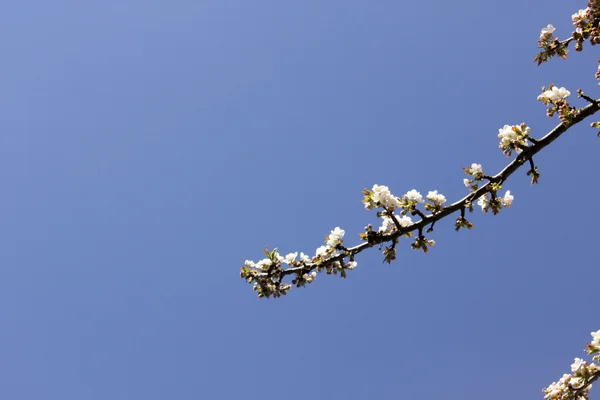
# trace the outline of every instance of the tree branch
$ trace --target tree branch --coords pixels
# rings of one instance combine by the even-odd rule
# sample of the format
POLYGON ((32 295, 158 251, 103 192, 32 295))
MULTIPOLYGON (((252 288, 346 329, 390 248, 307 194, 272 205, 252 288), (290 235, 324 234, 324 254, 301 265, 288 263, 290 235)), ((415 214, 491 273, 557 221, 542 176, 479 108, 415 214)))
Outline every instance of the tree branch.
MULTIPOLYGON (((502 170, 494 176, 488 177, 489 181, 479 188, 452 204, 433 214, 426 215, 420 212, 422 219, 406 227, 401 227, 394 232, 383 234, 371 235, 369 240, 353 247, 345 249, 341 253, 322 262, 305 263, 304 265, 276 271, 277 276, 276 280, 280 283, 284 276, 295 274, 302 275, 308 273, 317 268, 325 268, 337 262, 341 262, 347 257, 352 257, 375 245, 393 241, 404 235, 417 230, 421 232, 426 225, 434 223, 458 211, 464 210, 471 203, 487 193, 491 192, 493 184, 502 184, 516 171, 524 164, 543 149, 552 143, 574 125, 582 121, 600 110, 600 100, 596 100, 585 107, 575 110, 576 114, 569 123, 563 122, 558 125, 542 138, 532 141, 532 145, 526 148, 511 162, 502 170)), ((267 272, 260 272, 254 276, 259 281, 265 279, 274 278, 271 270, 267 272)), ((397 228, 399 224, 393 216, 392 218, 397 228)))

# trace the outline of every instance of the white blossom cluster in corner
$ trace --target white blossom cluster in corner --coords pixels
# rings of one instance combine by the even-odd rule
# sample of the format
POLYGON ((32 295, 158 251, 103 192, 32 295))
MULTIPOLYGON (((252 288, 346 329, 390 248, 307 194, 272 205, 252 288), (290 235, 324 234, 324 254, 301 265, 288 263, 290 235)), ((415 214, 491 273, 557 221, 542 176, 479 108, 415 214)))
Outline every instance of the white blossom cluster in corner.
MULTIPOLYGON (((588 399, 588 394, 592 387, 592 382, 600 377, 600 367, 594 363, 589 363, 579 358, 575 358, 571 366, 571 374, 564 374, 558 381, 551 384, 543 390, 546 400, 558 400, 571 399, 575 400, 582 399, 588 399)), ((600 356, 597 354, 600 350, 600 330, 591 333, 593 340, 588 346, 587 354, 594 354, 593 361, 599 361, 600 356)))

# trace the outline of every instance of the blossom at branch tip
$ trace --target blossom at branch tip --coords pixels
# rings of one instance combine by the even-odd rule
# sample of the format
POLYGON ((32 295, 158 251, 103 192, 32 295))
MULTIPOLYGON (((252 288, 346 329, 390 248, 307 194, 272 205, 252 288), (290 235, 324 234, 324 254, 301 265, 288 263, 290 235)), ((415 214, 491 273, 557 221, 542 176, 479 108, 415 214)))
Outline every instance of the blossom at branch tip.
POLYGON ((549 24, 546 26, 548 27, 542 28, 540 35, 540 40, 546 39, 550 38, 555 30, 555 28, 553 25, 549 24))
POLYGON ((466 187, 469 187, 471 185, 472 181, 466 178, 462 180, 464 181, 463 182, 466 187))
POLYGON ((544 102, 547 106, 548 102, 555 103, 559 101, 564 100, 572 94, 567 89, 563 87, 559 88, 553 85, 550 89, 545 91, 537 97, 537 100, 544 102))

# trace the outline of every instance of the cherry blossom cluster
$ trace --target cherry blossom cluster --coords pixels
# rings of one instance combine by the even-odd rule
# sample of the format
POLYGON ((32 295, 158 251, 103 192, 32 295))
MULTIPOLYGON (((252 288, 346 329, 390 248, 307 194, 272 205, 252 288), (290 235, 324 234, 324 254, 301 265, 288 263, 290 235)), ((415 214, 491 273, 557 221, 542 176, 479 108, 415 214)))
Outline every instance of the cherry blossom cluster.
MULTIPOLYGON (((370 224, 360 236, 366 246, 362 245, 349 249, 343 246, 344 230, 338 227, 332 230, 325 238, 325 244, 316 249, 315 255, 311 257, 301 252, 299 257, 298 252, 290 253, 284 256, 278 253, 277 249, 264 251, 266 257, 256 262, 247 260, 241 268, 240 276, 253 286, 259 297, 278 297, 287 293, 293 285, 300 288, 314 281, 318 272, 324 271, 329 274, 339 274, 345 278, 346 272, 358 266, 353 256, 367 247, 387 242, 392 242, 383 249, 384 261, 389 263, 396 259, 396 248, 399 236, 412 237, 414 231, 419 231, 410 247, 427 253, 430 246, 435 245, 435 241, 426 237, 423 232, 423 222, 431 221, 431 225, 427 232, 431 232, 435 222, 447 208, 445 205, 447 198, 436 190, 430 191, 425 197, 414 188, 399 197, 392 194, 388 186, 374 184, 371 190, 365 189, 363 201, 366 210, 378 209, 377 215, 382 223, 376 231, 370 224), (283 278, 287 275, 296 275, 291 283, 283 283, 283 278), (427 216, 419 207, 431 213, 427 216), (421 220, 413 221, 413 216, 418 216, 421 220), (284 264, 290 266, 286 269, 282 268, 284 264)), ((479 198, 479 204, 484 212, 491 209, 496 215, 502 207, 510 207, 514 198, 508 190, 502 198, 496 195, 501 186, 496 178, 484 175, 481 164, 472 163, 470 168, 464 168, 465 173, 471 178, 463 180, 474 196, 484 180, 488 180, 491 188, 477 196, 463 200, 460 206, 452 205, 453 211, 460 210, 461 214, 455 225, 456 230, 463 228, 473 229, 473 224, 465 218, 465 209, 473 210, 472 201, 479 198)))
MULTIPOLYGON (((594 363, 589 363, 579 358, 575 358, 571 366, 571 374, 564 374, 558 381, 551 384, 542 390, 546 400, 568 400, 588 399, 588 395, 592 387, 592 383, 600 377, 600 366, 594 363)), ((593 361, 600 361, 600 330, 591 333, 593 340, 588 345, 587 353, 590 355, 594 354, 593 361)))
POLYGON ((472 163, 470 168, 463 168, 466 174, 472 177, 472 179, 465 178, 463 181, 464 185, 471 190, 477 190, 480 182, 484 177, 482 166, 481 164, 472 163))
POLYGON ((575 47, 575 51, 581 51, 583 48, 583 42, 589 38, 591 46, 600 43, 600 32, 599 28, 600 18, 600 2, 596 1, 589 1, 587 8, 579 10, 578 12, 572 15, 572 19, 575 30, 572 35, 573 39, 576 42, 575 47))
POLYGON ((285 256, 279 255, 277 247, 273 251, 263 250, 267 257, 257 262, 246 260, 241 269, 240 276, 253 285, 254 290, 258 292, 258 297, 278 297, 287 293, 293 285, 282 283, 282 278, 291 270, 295 270, 297 276, 292 280, 292 284, 301 287, 314 281, 318 272, 324 270, 329 274, 335 274, 340 273, 344 278, 346 275, 345 271, 354 269, 357 265, 354 260, 344 263, 343 259, 328 263, 325 263, 331 259, 340 256, 339 250, 343 248, 342 244, 345 231, 336 226, 325 238, 325 244, 316 249, 315 256, 311 257, 301 252, 298 259, 298 252, 289 253, 285 256), (292 269, 284 270, 282 264, 288 264, 292 269))
POLYGON ((499 130, 498 137, 500 140, 499 146, 506 156, 511 156, 512 151, 519 153, 529 145, 528 140, 530 139, 529 135, 530 129, 525 123, 518 125, 504 125, 504 127, 499 130))
POLYGON ((587 8, 583 9, 572 15, 572 19, 575 29, 572 33, 571 37, 565 40, 561 41, 554 35, 555 29, 553 25, 549 24, 541 30, 538 46, 542 50, 536 57, 534 61, 538 61, 538 65, 548 61, 552 56, 557 56, 566 59, 568 51, 567 49, 570 42, 575 41, 575 51, 581 51, 583 48, 583 44, 587 39, 592 46, 600 43, 600 0, 589 0, 587 8))
POLYGON ((543 102, 546 106, 550 103, 557 104, 565 100, 572 93, 563 87, 559 88, 551 84, 548 90, 543 89, 543 93, 538 96, 537 100, 543 102))
POLYGON ((478 199, 477 203, 482 209, 482 211, 486 212, 489 210, 491 210, 493 214, 497 214, 502 207, 510 207, 514 198, 515 197, 510 194, 510 190, 508 190, 503 197, 497 197, 494 192, 487 193, 478 199))
POLYGON ((556 38, 554 36, 555 27, 549 23, 547 26, 541 29, 540 35, 537 46, 543 50, 536 57, 534 61, 537 61, 539 65, 549 60, 551 57, 556 56, 566 59, 567 55, 567 48, 569 41, 561 42, 556 38))
MULTIPOLYGON (((409 237, 413 236, 412 232, 414 223, 411 217, 417 215, 423 220, 427 216, 418 208, 419 204, 425 203, 424 209, 434 215, 442 211, 446 199, 444 195, 435 190, 428 193, 424 200, 422 194, 415 189, 409 191, 400 197, 394 196, 387 186, 374 185, 372 190, 365 189, 363 202, 368 210, 380 208, 383 210, 377 212, 377 216, 383 220, 377 232, 373 231, 372 226, 368 225, 360 236, 362 240, 374 243, 380 241, 385 235, 392 236, 391 245, 386 246, 383 251, 384 261, 389 263, 396 259, 396 246, 398 242, 398 235, 409 237), (394 213, 399 209, 399 214, 394 213)), ((411 247, 415 249, 419 249, 427 253, 428 247, 434 245, 436 241, 425 238, 421 227, 418 235, 411 247)))
MULTIPOLYGON (((551 84, 548 89, 542 86, 542 93, 538 96, 537 100, 542 102, 544 105, 548 106, 547 115, 549 117, 553 117, 555 113, 558 113, 559 117, 564 123, 571 123, 575 115, 574 113, 575 109, 571 107, 566 99, 571 95, 570 91, 563 87, 559 88, 551 84)), ((580 97, 583 95, 581 92, 580 97)))

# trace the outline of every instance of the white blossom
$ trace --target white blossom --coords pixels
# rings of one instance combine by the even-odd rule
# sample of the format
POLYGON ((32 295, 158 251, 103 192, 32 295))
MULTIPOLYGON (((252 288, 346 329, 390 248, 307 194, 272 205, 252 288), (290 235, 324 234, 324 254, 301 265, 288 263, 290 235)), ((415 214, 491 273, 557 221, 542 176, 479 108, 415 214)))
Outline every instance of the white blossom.
MULTIPOLYGON (((394 223, 393 219, 388 216, 381 217, 383 218, 382 225, 379 229, 379 232, 387 232, 390 228, 391 227, 395 227, 395 223, 394 223)), ((413 222, 410 217, 405 215, 405 216, 394 215, 400 226, 404 228, 410 226, 413 222)))
POLYGON ((477 203, 482 209, 483 210, 485 211, 485 209, 487 206, 488 202, 486 197, 485 196, 481 196, 478 200, 477 203))
MULTIPOLYGON (((483 174, 482 165, 480 164, 472 163, 470 168, 469 171, 470 175, 475 176, 482 174, 483 174)), ((467 185, 465 181, 465 185, 467 185)))
POLYGON ((327 245, 333 248, 334 247, 338 244, 342 242, 342 239, 345 233, 346 232, 338 227, 337 227, 333 230, 332 230, 329 236, 327 241, 327 245))
POLYGON ((463 182, 466 187, 469 187, 471 185, 472 181, 468 179, 464 178, 466 179, 463 179, 463 182))
POLYGON ((249 260, 245 260, 245 266, 250 268, 255 267, 255 263, 254 262, 249 260))
POLYGON ((260 269, 261 271, 265 272, 268 270, 272 263, 270 259, 266 258, 261 260, 256 263, 256 268, 260 269))
POLYGON ((373 200, 376 202, 381 202, 381 199, 391 195, 391 191, 390 193, 388 186, 382 186, 375 184, 372 189, 373 193, 373 200))
POLYGON ((591 343, 592 346, 596 347, 600 347, 600 330, 590 333, 593 338, 593 340, 591 343))
POLYGON ((423 200, 422 196, 419 192, 414 189, 405 194, 405 196, 408 200, 413 201, 417 203, 419 203, 423 202, 423 200))
POLYGON ((587 18, 587 15, 590 9, 589 6, 588 8, 579 10, 578 13, 573 14, 572 17, 572 18, 574 25, 576 25, 581 21, 587 18))
POLYGON ((413 224, 413 222, 411 218, 409 216, 405 215, 401 217, 397 217, 398 220, 401 227, 407 227, 413 224))
POLYGON ((347 264, 347 269, 352 270, 357 266, 357 262, 356 261, 352 261, 347 264))
POLYGON ((550 24, 546 26, 548 27, 542 28, 540 35, 540 40, 542 40, 551 37, 554 31, 555 31, 555 27, 552 25, 550 24))
MULTIPOLYGON (((579 376, 575 376, 568 374, 564 374, 559 380, 558 382, 554 382, 543 390, 546 400, 561 400, 565 398, 573 398, 573 390, 578 390, 584 384, 584 380, 579 376)), ((588 366, 586 362, 578 358, 576 358, 574 363, 570 366, 574 373, 580 372, 588 366)), ((591 383, 582 391, 586 393, 590 391, 592 386, 591 383)), ((578 399, 585 398, 583 397, 578 397, 578 399)))
POLYGON ((309 262, 310 260, 309 256, 305 254, 302 251, 300 254, 300 260, 304 262, 309 262))
POLYGON ((499 130, 498 138, 500 139, 500 143, 499 147, 503 149, 514 149, 518 152, 522 151, 521 147, 526 146, 528 142, 527 139, 529 133, 531 129, 524 124, 519 125, 521 126, 516 126, 506 125, 499 130))
POLYGON ((295 261, 295 260, 298 255, 298 253, 296 252, 294 253, 290 253, 285 256, 285 258, 284 262, 288 264, 290 264, 295 261))
POLYGON ((375 202, 380 204, 385 207, 396 207, 398 204, 398 199, 392 195, 388 187, 386 186, 374 185, 372 189, 373 194, 372 199, 375 202))
POLYGON ((518 141, 518 137, 517 133, 513 130, 513 127, 509 125, 505 125, 503 128, 499 129, 499 133, 498 136, 500 140, 502 146, 508 146, 512 143, 518 141))
POLYGON ((502 204, 506 207, 510 207, 511 206, 514 199, 514 195, 513 197, 510 193, 510 190, 508 190, 505 194, 503 198, 501 200, 502 204))
POLYGON ((550 89, 545 91, 538 96, 537 100, 545 103, 545 104, 549 101, 555 103, 561 100, 564 100, 572 94, 567 89, 563 87, 559 88, 554 86, 550 89))
POLYGON ((316 251, 316 256, 322 256, 326 254, 329 250, 330 249, 328 246, 322 245, 324 246, 320 246, 316 251))
POLYGON ((437 190, 433 190, 435 191, 430 191, 426 197, 427 199, 431 201, 436 205, 440 205, 446 202, 446 199, 444 195, 440 194, 438 194, 437 190))
POLYGON ((335 237, 336 239, 341 240, 345 234, 345 232, 344 230, 339 228, 340 227, 333 228, 335 229, 331 231, 330 236, 331 237, 335 237))
POLYGON ((571 371, 574 373, 578 371, 581 367, 585 365, 585 363, 582 359, 578 358, 575 358, 573 364, 571 364, 571 371))
POLYGON ((559 399, 562 395, 566 388, 564 384, 560 382, 553 382, 552 384, 547 387, 544 391, 546 394, 544 398, 547 400, 555 399, 559 399))

